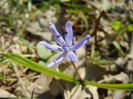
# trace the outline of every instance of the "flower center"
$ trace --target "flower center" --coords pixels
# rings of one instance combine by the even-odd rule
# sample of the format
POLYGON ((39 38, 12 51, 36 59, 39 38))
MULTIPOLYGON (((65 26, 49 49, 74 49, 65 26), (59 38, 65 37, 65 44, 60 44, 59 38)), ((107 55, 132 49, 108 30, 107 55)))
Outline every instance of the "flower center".
POLYGON ((65 51, 69 52, 71 47, 72 46, 64 45, 63 47, 64 51, 65 51))

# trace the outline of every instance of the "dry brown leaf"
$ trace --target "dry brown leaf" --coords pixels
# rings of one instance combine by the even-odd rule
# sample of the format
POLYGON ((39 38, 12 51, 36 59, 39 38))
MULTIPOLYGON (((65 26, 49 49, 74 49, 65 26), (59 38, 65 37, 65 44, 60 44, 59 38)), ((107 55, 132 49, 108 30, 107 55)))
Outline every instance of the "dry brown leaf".
POLYGON ((7 98, 11 97, 9 98, 13 97, 11 98, 15 97, 16 97, 16 96, 12 94, 5 90, 1 89, 0 90, 0 97, 2 98, 6 98, 9 97, 7 98))

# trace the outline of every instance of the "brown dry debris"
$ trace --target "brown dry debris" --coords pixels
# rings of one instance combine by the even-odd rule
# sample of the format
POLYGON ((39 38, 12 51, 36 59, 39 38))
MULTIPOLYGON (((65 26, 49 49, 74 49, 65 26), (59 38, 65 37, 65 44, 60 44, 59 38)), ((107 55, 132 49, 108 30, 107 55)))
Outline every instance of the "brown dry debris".
MULTIPOLYGON (((37 52, 37 43, 42 40, 48 41, 49 42, 53 41, 52 33, 48 30, 48 23, 52 22, 56 24, 58 30, 63 34, 65 30, 64 28, 66 20, 71 20, 73 25, 74 33, 74 39, 75 43, 87 34, 91 35, 89 42, 83 47, 75 52, 78 56, 79 60, 76 64, 77 68, 82 79, 87 80, 93 81, 101 83, 133 83, 133 31, 127 29, 128 25, 133 24, 133 0, 113 0, 109 1, 105 0, 82 0, 76 1, 75 5, 71 5, 73 1, 69 0, 62 0, 58 3, 54 1, 52 3, 48 1, 34 0, 23 0, 17 1, 18 5, 14 8, 15 1, 11 0, 11 2, 8 0, 2 0, 0 4, 1 11, 0 12, 0 53, 4 53, 9 52, 17 54, 31 59, 39 63, 40 61, 46 64, 50 62, 55 59, 59 54, 55 53, 51 55, 53 56, 46 60, 41 59, 37 52), (100 58, 101 62, 103 58, 104 59, 109 60, 111 63, 105 65, 98 63, 100 58), (120 25, 120 27, 113 27, 112 25, 114 21, 115 25, 120 25), (50 4, 42 7, 41 8, 41 4, 50 4), (80 9, 76 4, 81 5, 80 9), (132 16, 132 20, 130 20, 129 16, 132 16), (96 61, 92 61, 91 59, 96 59, 96 61), (13 9, 10 12, 10 7, 13 9), (123 29, 117 29, 115 28, 122 28, 123 29)), ((76 85, 71 83, 66 82, 54 77, 36 72, 29 69, 20 65, 10 61, 0 56, 0 93, 0 97, 38 97, 41 99, 106 99, 133 99, 133 92, 129 91, 115 91, 109 90, 87 85, 87 86, 76 85)), ((51 68, 55 70, 73 76, 77 76, 73 67, 70 60, 66 59, 61 63, 51 68)))

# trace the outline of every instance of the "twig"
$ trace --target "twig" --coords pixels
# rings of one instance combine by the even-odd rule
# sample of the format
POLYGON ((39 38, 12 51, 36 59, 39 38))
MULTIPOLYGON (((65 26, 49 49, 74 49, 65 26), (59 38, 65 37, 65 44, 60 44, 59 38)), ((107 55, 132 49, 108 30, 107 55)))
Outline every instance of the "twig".
POLYGON ((99 8, 94 5, 96 4, 92 4, 94 3, 88 0, 83 0, 83 1, 88 3, 91 7, 99 11, 101 10, 99 8))
POLYGON ((13 68, 14 70, 19 81, 20 81, 20 85, 21 84, 24 91, 26 95, 26 97, 30 97, 29 93, 28 93, 24 83, 20 76, 18 72, 18 69, 16 65, 14 63, 13 68))
POLYGON ((73 61, 71 61, 73 66, 75 70, 77 75, 82 82, 82 78, 81 77, 75 64, 73 61))
POLYGON ((34 97, 34 95, 35 87, 32 92, 31 99, 35 98, 34 97))
POLYGON ((100 21, 100 20, 104 14, 105 12, 106 11, 101 11, 101 12, 97 20, 96 21, 95 28, 93 32, 92 31, 92 35, 96 36, 95 37, 95 45, 97 49, 97 31, 99 27, 100 21))
POLYGON ((130 48, 130 54, 129 54, 132 59, 133 59, 133 44, 132 46, 133 42, 133 31, 130 36, 129 34, 130 37, 131 35, 131 39, 130 48))

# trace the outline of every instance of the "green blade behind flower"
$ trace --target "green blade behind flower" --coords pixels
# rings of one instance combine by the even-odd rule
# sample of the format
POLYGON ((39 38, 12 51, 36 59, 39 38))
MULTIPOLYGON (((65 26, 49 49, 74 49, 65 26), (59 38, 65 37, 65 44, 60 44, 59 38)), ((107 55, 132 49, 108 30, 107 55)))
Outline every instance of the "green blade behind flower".
POLYGON ((3 53, 5 54, 1 54, 3 55, 10 60, 11 60, 19 64, 29 68, 35 71, 43 73, 49 75, 56 77, 69 82, 77 84, 91 85, 96 86, 100 88, 102 88, 114 90, 133 90, 133 83, 129 84, 106 84, 98 83, 90 81, 80 81, 78 78, 70 76, 66 74, 59 72, 56 71, 51 69, 47 68, 46 67, 31 60, 32 59, 25 58, 16 54, 10 53, 3 53))

